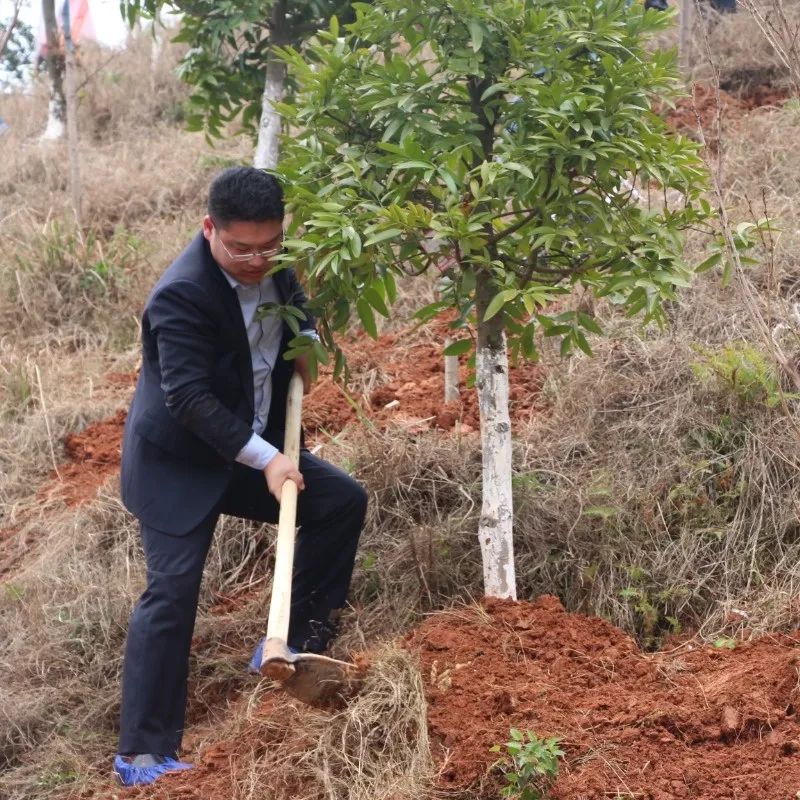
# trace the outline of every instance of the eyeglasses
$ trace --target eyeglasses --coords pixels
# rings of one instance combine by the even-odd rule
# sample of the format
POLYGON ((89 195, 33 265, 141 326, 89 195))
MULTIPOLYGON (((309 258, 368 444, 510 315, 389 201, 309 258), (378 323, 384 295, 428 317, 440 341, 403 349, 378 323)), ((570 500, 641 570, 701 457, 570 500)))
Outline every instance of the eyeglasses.
POLYGON ((283 233, 277 238, 278 244, 270 249, 242 254, 234 254, 230 252, 220 237, 219 238, 220 244, 229 258, 235 262, 244 262, 256 258, 268 258, 280 252, 282 248, 283 233))

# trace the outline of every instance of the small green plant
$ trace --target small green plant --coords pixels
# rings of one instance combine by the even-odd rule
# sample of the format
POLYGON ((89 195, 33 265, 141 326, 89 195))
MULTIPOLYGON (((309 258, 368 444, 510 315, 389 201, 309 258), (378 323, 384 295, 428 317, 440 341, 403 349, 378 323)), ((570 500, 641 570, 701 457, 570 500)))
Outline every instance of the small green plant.
POLYGON ((632 620, 637 637, 645 650, 656 650, 661 648, 665 636, 680 633, 681 625, 677 615, 690 596, 690 591, 684 586, 664 586, 663 581, 638 565, 628 565, 623 568, 628 575, 628 585, 617 593, 632 612, 632 620))
POLYGON ((766 405, 771 408, 775 406, 784 398, 795 398, 782 391, 777 371, 767 358, 756 347, 746 342, 730 342, 718 350, 695 345, 695 349, 700 358, 691 365, 692 370, 699 379, 707 382, 715 380, 741 401, 766 405))
POLYGON ((541 739, 530 731, 523 732, 513 727, 510 731, 510 740, 503 745, 496 745, 491 748, 491 752, 501 752, 505 750, 506 755, 495 764, 503 773, 507 784, 501 791, 501 796, 518 800, 544 800, 558 775, 559 767, 559 758, 565 754, 560 748, 558 738, 541 739))

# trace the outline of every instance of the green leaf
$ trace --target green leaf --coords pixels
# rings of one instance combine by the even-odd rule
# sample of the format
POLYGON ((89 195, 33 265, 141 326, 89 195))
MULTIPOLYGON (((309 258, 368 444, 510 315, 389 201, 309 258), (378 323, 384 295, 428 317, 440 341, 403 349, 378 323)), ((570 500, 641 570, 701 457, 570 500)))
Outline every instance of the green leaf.
POLYGON ((515 162, 504 162, 503 166, 507 169, 517 172, 528 178, 532 180, 534 177, 532 171, 526 166, 522 164, 515 162))
POLYGON ((486 310, 484 317, 484 322, 495 316, 511 299, 515 298, 518 294, 518 290, 505 290, 498 293, 490 302, 486 310))
POLYGON ((369 287, 362 291, 362 297, 368 301, 370 305, 382 315, 387 318, 390 316, 389 311, 383 299, 375 288, 369 287))
POLYGON ((482 25, 476 20, 470 20, 469 23, 471 42, 473 51, 477 53, 481 48, 484 36, 484 30, 482 25))
POLYGON ((426 322, 437 316, 443 309, 447 308, 447 303, 441 301, 437 301, 427 305, 418 310, 413 314, 413 318, 426 322))
POLYGON ((356 302, 357 312, 362 324, 362 325, 371 338, 376 339, 378 336, 377 329, 372 308, 368 302, 364 297, 360 297, 356 302))
POLYGON ((462 339, 452 343, 446 347, 443 354, 446 356, 456 356, 464 354, 470 351, 473 345, 472 339, 462 339))
POLYGON ((723 252, 715 252, 695 267, 695 273, 703 273, 717 266, 722 260, 723 256, 723 252))
POLYGON ((397 297, 397 287, 395 279, 391 271, 387 270, 384 276, 384 283, 389 304, 395 304, 397 297))
POLYGON ((484 91, 480 98, 481 102, 483 102, 493 95, 506 89, 506 85, 502 83, 495 83, 484 91))
POLYGON ((414 160, 408 161, 401 162, 395 165, 395 169, 417 169, 434 170, 435 166, 433 164, 426 162, 414 160))
POLYGON ((392 238, 395 238, 404 232, 398 228, 391 228, 372 235, 364 242, 364 246, 368 247, 392 238))
POLYGON ((588 356, 592 356, 592 351, 584 334, 580 330, 576 329, 574 332, 574 337, 577 344, 580 349, 588 356))
POLYGON ((585 329, 597 335, 602 335, 602 330, 594 318, 587 314, 582 312, 577 312, 577 318, 581 326, 585 329))

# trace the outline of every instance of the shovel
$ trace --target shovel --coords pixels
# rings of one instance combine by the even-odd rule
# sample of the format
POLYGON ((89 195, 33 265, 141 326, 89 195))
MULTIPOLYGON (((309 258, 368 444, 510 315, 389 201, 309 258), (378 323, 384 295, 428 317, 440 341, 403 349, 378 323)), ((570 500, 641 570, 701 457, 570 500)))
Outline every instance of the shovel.
MULTIPOLYGON (((260 669, 262 675, 282 683, 282 688, 297 699, 312 705, 326 705, 354 694, 359 685, 359 671, 355 665, 317 654, 307 653, 292 653, 287 646, 290 617, 291 589, 295 541, 298 488, 294 481, 286 480, 281 491, 275 565, 266 639, 260 669)), ((299 373, 294 373, 290 382, 287 403, 284 454, 299 467, 300 430, 303 388, 303 382, 299 373)))

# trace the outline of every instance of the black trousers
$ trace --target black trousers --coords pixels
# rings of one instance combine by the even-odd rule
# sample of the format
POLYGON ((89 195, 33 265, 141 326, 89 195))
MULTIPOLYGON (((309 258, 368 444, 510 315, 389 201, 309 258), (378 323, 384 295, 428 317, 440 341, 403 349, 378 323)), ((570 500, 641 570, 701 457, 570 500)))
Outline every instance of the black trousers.
MULTIPOLYGON (((183 733, 187 694, 188 663, 203 567, 220 513, 276 524, 279 511, 278 502, 269 494, 263 472, 236 464, 232 484, 218 506, 196 528, 185 535, 175 536, 141 525, 141 532, 147 567, 147 587, 133 611, 129 624, 123 667, 119 753, 150 753, 177 756, 183 733)), ((352 574, 357 545, 365 517, 367 498, 364 488, 344 472, 303 450, 299 467, 307 487, 298 495, 298 534, 294 562, 289 645, 309 652, 322 652, 335 632, 337 611, 344 606, 352 574)))

